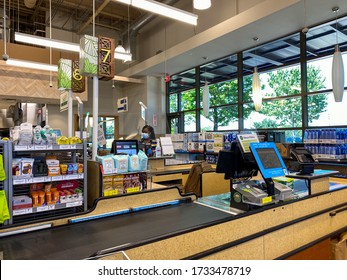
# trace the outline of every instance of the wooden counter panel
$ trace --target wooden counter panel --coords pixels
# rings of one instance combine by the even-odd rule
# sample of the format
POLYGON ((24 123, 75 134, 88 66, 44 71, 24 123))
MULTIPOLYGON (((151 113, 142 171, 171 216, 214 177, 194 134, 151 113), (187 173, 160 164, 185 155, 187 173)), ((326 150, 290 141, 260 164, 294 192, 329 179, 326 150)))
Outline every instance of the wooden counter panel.
POLYGON ((224 174, 212 172, 202 173, 202 196, 208 196, 220 194, 230 192, 230 180, 225 180, 224 178, 224 174))
POLYGON ((260 260, 264 259, 264 250, 263 237, 259 237, 261 238, 257 238, 245 243, 222 251, 208 256, 204 258, 201 259, 204 260, 260 260))
POLYGON ((264 238, 264 257, 266 260, 270 259, 274 259, 291 251, 295 249, 295 244, 294 240, 295 236, 295 232, 293 226, 290 226, 270 233, 265 235, 264 238))
POLYGON ((289 204, 281 206, 275 208, 264 211, 264 227, 267 228, 273 227, 287 222, 293 219, 293 209, 294 205, 292 204, 289 204))
POLYGON ((263 230, 263 213, 259 213, 254 215, 248 216, 213 226, 190 232, 177 236, 148 244, 132 249, 125 251, 131 260, 142 259, 159 259, 174 260, 181 259, 224 244, 230 242, 240 239, 240 238, 254 234, 263 230))

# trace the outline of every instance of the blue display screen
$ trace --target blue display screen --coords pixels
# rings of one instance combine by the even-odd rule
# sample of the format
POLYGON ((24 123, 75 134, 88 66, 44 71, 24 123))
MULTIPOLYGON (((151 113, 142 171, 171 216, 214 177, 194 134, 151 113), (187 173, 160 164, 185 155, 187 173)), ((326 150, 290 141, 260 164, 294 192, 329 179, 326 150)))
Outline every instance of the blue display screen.
POLYGON ((262 142, 260 143, 250 143, 250 148, 253 155, 258 165, 260 171, 264 179, 275 177, 284 176, 286 173, 286 167, 274 142, 262 142))
POLYGON ((136 140, 132 141, 128 140, 115 140, 114 145, 115 150, 114 153, 117 154, 121 154, 136 155, 138 152, 138 143, 136 140))

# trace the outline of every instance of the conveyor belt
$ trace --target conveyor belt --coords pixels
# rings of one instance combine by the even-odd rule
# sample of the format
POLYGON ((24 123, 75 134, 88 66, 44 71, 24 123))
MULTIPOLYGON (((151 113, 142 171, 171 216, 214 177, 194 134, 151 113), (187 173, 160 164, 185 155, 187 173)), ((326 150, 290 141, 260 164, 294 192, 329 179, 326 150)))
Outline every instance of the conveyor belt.
POLYGON ((230 214, 201 205, 194 203, 188 203, 162 208, 147 210, 140 212, 105 218, 61 226, 53 228, 6 237, 0 238, 0 251, 3 251, 4 259, 13 259, 17 260, 26 259, 45 259, 52 260, 56 259, 67 260, 75 260, 87 258, 97 251, 129 243, 139 242, 144 240, 151 239, 172 233, 178 232, 231 217, 230 214))

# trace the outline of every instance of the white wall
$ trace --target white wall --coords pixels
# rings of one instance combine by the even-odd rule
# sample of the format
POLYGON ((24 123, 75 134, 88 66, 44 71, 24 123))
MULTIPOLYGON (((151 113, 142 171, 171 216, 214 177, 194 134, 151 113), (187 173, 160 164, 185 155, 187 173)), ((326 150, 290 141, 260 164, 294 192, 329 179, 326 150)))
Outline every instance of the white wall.
POLYGON ((67 136, 68 134, 68 111, 60 112, 60 105, 58 104, 47 104, 48 116, 48 120, 47 124, 50 125, 51 128, 56 129, 61 129, 61 134, 67 136))
POLYGON ((188 1, 180 1, 175 7, 198 14, 198 25, 194 26, 158 16, 143 28, 139 32, 137 40, 138 52, 138 60, 141 61, 145 60, 155 55, 157 51, 168 49, 190 38, 191 37, 204 31, 258 4, 266 0, 214 0, 211 7, 208 10, 200 11, 192 9, 192 2, 188 1))

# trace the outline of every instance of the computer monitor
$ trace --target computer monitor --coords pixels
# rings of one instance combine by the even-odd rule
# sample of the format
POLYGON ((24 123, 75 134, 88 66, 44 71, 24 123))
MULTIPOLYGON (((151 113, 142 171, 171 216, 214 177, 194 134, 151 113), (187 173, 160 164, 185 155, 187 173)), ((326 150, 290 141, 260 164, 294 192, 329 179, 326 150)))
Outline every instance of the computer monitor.
POLYGON ((231 148, 227 150, 221 150, 219 153, 216 168, 216 173, 225 173, 225 179, 234 179, 252 177, 257 175, 258 168, 256 163, 254 159, 250 153, 243 153, 239 143, 235 141, 231 143, 231 148))
POLYGON ((273 177, 285 176, 287 168, 286 167, 274 142, 261 142, 259 143, 250 143, 250 148, 253 155, 258 165, 260 171, 264 179, 269 179, 273 177))
POLYGON ((112 144, 111 153, 114 154, 121 154, 136 155, 138 152, 138 141, 136 140, 114 140, 112 144))

